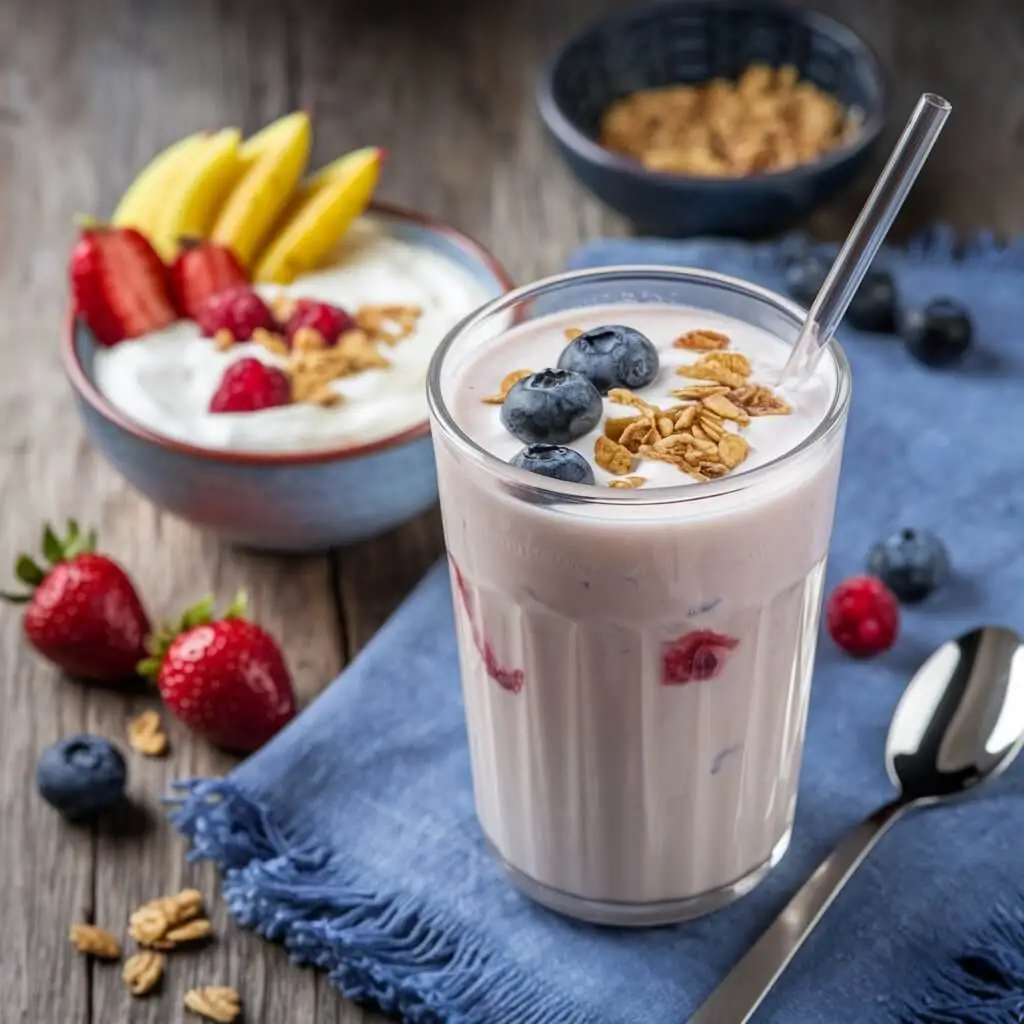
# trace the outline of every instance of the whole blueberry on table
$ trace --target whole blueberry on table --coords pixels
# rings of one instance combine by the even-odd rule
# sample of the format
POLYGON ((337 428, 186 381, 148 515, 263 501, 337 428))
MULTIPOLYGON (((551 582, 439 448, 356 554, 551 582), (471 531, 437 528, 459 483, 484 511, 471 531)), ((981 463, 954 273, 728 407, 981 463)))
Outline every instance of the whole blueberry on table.
POLYGON ((914 358, 929 366, 942 367, 950 365, 961 359, 971 345, 973 334, 972 322, 966 310, 960 303, 948 298, 938 298, 929 302, 922 308, 914 309, 908 312, 901 325, 902 333, 907 349, 914 358))
POLYGON ((545 369, 520 380, 510 389, 503 402, 500 414, 503 425, 517 438, 527 444, 564 444, 584 435, 594 428, 601 419, 603 408, 601 396, 587 377, 579 373, 563 369, 545 369))
POLYGON ((71 820, 87 818, 115 805, 123 795, 127 773, 124 757, 106 738, 88 734, 80 734, 65 738, 45 750, 38 760, 36 770, 36 784, 42 798, 71 820))
POLYGON ((853 327, 862 331, 887 334, 895 333, 896 326, 897 295, 894 280, 888 272, 880 270, 869 270, 854 295, 846 315, 846 321, 853 327))
POLYGON ((565 446, 545 444, 532 444, 519 451, 510 461, 512 465, 540 475, 567 482, 576 483, 594 484, 595 480, 592 468, 587 460, 578 452, 565 446))
POLYGON ((882 580, 902 603, 910 604, 922 601, 948 580, 951 571, 949 555, 942 541, 931 532, 908 529, 901 530, 871 547, 867 561, 868 572, 882 580))
POLYGON ((831 266, 831 262, 823 257, 812 253, 796 257, 788 264, 785 274, 785 283, 787 291, 794 300, 807 308, 811 305, 823 285, 831 266))
POLYGON ((607 325, 588 330, 575 337, 561 353, 558 362, 560 368, 577 372, 587 377, 602 395, 612 388, 638 389, 651 383, 657 375, 659 368, 659 358, 656 348, 648 338, 637 330, 621 325, 607 325))

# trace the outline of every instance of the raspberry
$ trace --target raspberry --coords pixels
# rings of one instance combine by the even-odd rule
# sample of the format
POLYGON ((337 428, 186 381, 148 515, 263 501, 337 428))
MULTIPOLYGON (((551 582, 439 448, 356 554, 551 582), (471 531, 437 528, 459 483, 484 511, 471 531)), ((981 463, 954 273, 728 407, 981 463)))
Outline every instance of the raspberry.
POLYGON ((270 331, 277 331, 277 325, 270 310, 264 301, 249 286, 237 286, 214 294, 208 297, 198 311, 197 322, 204 337, 214 337, 218 330, 228 329, 236 342, 251 340, 254 330, 261 328, 270 331))
POLYGON ((846 652, 856 657, 867 657, 887 651, 895 643, 899 624, 899 609, 897 599, 881 580, 871 576, 853 576, 839 584, 829 598, 827 605, 827 626, 832 639, 846 652))
POLYGON ((355 321, 344 309, 330 304, 308 299, 300 299, 295 303, 295 307, 288 319, 284 329, 286 340, 290 346, 296 332, 303 327, 314 329, 324 338, 327 345, 332 346, 336 344, 340 336, 356 326, 355 321))
POLYGON ((241 412, 250 412, 289 404, 291 400, 291 386, 289 378, 278 368, 266 365, 256 358, 247 357, 233 363, 227 367, 219 385, 210 402, 209 409, 210 413, 241 412))
POLYGON ((662 681, 664 685, 676 685, 712 679, 719 675, 723 668, 730 652, 738 646, 739 641, 732 637, 709 630, 696 630, 664 646, 662 654, 662 681))

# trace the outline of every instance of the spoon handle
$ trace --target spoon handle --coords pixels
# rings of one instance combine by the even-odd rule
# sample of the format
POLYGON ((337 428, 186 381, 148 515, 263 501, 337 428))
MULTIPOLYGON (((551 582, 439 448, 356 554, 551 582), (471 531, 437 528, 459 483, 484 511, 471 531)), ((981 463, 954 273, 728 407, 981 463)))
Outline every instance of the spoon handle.
POLYGON ((820 865, 748 952, 739 960, 707 1000, 690 1019, 690 1024, 746 1024, 834 899, 882 835, 911 804, 897 800, 884 806, 850 832, 820 865))

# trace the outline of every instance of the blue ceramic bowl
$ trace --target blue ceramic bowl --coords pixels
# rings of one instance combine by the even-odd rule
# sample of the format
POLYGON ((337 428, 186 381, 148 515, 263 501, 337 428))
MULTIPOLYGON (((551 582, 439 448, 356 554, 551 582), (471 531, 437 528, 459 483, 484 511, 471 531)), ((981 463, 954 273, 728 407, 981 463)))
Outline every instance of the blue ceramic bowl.
POLYGON ((609 17, 587 28, 559 51, 540 80, 538 98, 541 114, 568 165, 586 187, 645 234, 680 236, 709 234, 758 238, 788 229, 846 185, 863 166, 884 125, 886 96, 885 78, 875 55, 850 29, 816 12, 761 2, 719 0, 668 0, 655 6, 609 17), (705 178, 648 171, 631 158, 605 150, 597 141, 600 117, 612 102, 641 88, 703 82, 715 77, 734 79, 751 63, 794 64, 802 76, 863 114, 862 130, 855 139, 814 162, 788 170, 727 179, 705 178))
MULTIPOLYGON (((114 408, 97 390, 92 373, 97 344, 83 322, 71 320, 62 345, 63 359, 89 438, 127 482, 158 506, 243 547, 274 551, 311 552, 361 541, 408 521, 437 501, 437 482, 427 419, 398 434, 367 444, 297 454, 224 452, 181 443, 149 431, 114 408)), ((398 238, 436 251, 469 271, 491 299, 513 287, 507 272, 483 247, 454 229, 415 213, 375 203, 371 212, 398 238)))

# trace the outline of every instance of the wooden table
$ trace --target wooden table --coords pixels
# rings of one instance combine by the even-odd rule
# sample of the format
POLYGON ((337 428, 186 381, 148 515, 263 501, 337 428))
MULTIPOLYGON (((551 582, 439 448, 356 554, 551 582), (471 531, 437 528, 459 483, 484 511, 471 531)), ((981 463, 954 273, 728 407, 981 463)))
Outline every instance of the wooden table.
MULTIPOLYGON (((568 179, 543 136, 532 102, 535 71, 548 45, 615 0, 222 0, 90 0, 0 0, 0 403, 0 486, 4 511, 0 564, 38 543, 39 522, 74 515, 100 529, 106 548, 132 569, 155 616, 167 617, 207 589, 226 599, 240 584, 249 587, 256 616, 283 641, 303 698, 314 696, 362 646, 442 548, 436 513, 382 539, 324 557, 279 560, 242 555, 164 515, 134 494, 87 446, 59 366, 55 343, 63 316, 65 265, 75 212, 107 212, 136 169, 162 145, 199 127, 238 124, 249 131, 297 105, 315 111, 316 161, 371 141, 391 152, 382 196, 452 220, 491 246, 519 281, 554 271, 578 241, 622 227, 568 179)), ((183 844, 163 821, 156 800, 173 778, 223 773, 233 762, 176 727, 168 760, 131 759, 131 791, 142 810, 113 829, 71 829, 37 799, 31 779, 37 752, 64 734, 87 729, 123 740, 126 723, 148 700, 73 685, 25 650, 16 611, 2 613, 0 768, 0 1024, 104 1024, 181 1020, 181 994, 195 983, 232 983, 241 990, 251 1023, 354 1024, 382 1019, 343 1001, 321 975, 291 966, 284 953, 229 924, 209 866, 184 866, 183 844), (133 1003, 114 968, 89 963, 66 943, 67 925, 87 918, 121 931, 134 905, 186 883, 198 885, 211 899, 218 940, 205 950, 175 956, 161 997, 133 1003)), ((893 113, 902 115, 923 88, 945 92, 955 103, 952 124, 897 230, 942 217, 963 231, 987 225, 1010 232, 1023 229, 1024 95, 1012 77, 1024 51, 1024 8, 998 0, 835 0, 823 4, 870 38, 895 76, 893 113)), ((817 228, 833 235, 847 225, 856 194, 818 219, 817 228)))

